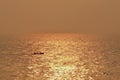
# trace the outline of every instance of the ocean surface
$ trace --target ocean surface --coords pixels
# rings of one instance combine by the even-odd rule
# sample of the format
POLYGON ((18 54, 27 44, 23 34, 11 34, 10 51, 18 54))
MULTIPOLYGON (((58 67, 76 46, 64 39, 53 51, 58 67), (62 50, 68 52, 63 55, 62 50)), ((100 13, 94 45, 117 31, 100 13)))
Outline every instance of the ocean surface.
POLYGON ((120 80, 120 38, 111 38, 113 37, 108 38, 104 38, 96 36, 89 35, 71 34, 38 34, 34 35, 31 35, 18 37, 14 38, 10 37, 0 37, 0 80, 120 80), (34 55, 34 52, 42 52, 45 54, 38 54, 34 55))

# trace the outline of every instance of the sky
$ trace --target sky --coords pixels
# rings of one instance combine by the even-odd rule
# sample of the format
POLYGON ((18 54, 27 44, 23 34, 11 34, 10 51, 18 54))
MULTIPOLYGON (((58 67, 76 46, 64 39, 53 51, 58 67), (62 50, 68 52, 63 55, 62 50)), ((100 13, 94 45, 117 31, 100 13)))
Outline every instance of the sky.
POLYGON ((65 32, 90 33, 109 33, 114 34, 112 33, 120 34, 120 4, 120 0, 0 0, 0 34, 11 34, 34 33, 53 32, 65 32))

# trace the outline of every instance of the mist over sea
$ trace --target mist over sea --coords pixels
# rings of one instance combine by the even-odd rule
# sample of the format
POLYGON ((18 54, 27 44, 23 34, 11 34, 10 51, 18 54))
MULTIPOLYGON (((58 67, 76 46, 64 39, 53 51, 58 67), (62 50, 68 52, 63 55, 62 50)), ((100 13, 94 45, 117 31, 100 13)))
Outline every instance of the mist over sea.
POLYGON ((0 80, 120 80, 120 39, 119 37, 113 38, 115 37, 101 37, 89 35, 71 34, 66 34, 68 33, 64 34, 40 34, 34 35, 22 36, 14 38, 9 36, 10 37, 1 37, 0 35, 0 80), (42 52, 45 54, 40 54, 34 55, 34 52, 42 52))

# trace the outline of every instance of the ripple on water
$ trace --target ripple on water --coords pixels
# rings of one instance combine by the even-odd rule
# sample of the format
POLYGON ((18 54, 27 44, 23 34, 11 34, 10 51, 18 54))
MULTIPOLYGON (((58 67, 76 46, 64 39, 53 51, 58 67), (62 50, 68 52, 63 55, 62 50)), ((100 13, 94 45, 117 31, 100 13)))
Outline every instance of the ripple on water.
POLYGON ((41 35, 33 35, 26 38, 19 39, 18 42, 16 38, 16 42, 9 41, 9 43, 3 41, 2 45, 6 45, 8 46, 3 46, 0 50, 2 55, 0 55, 0 69, 1 67, 0 74, 0 79, 3 80, 119 80, 120 78, 120 65, 119 60, 120 62, 120 56, 119 52, 120 52, 118 40, 117 43, 107 40, 109 41, 102 39, 102 40, 97 38, 93 36, 89 36, 76 34, 43 34, 41 35), (45 53, 46 54, 40 55, 35 55, 31 54, 35 51, 41 51, 45 53))

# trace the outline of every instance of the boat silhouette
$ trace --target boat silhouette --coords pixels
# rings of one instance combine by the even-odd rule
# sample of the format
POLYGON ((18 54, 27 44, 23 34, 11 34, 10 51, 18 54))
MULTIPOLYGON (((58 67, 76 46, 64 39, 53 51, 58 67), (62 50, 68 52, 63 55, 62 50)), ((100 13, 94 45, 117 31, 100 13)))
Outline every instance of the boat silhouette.
POLYGON ((43 52, 35 52, 33 53, 34 55, 45 54, 43 52))

